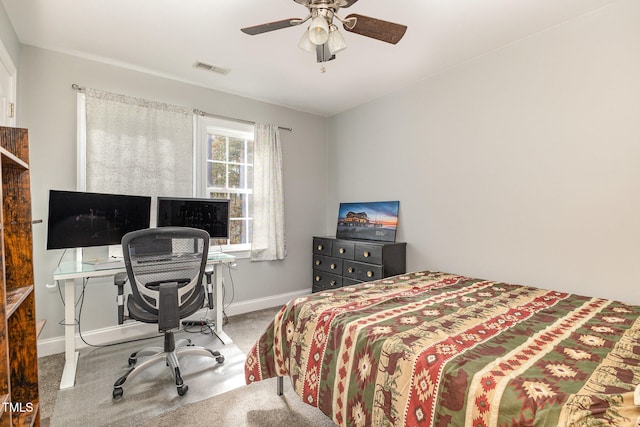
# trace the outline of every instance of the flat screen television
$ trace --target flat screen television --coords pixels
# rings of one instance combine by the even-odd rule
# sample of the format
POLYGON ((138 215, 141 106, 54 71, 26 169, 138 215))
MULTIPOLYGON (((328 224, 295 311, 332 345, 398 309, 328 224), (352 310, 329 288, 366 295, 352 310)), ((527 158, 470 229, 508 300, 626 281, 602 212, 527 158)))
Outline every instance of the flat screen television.
POLYGON ((47 249, 55 249, 78 248, 98 246, 119 245, 123 236, 129 232, 150 227, 151 197, 72 191, 49 190, 49 207, 47 237, 47 249))
POLYGON ((157 203, 157 226, 176 226, 189 227, 206 230, 212 239, 225 239, 229 238, 229 229, 230 201, 227 199, 210 199, 159 197, 157 203))

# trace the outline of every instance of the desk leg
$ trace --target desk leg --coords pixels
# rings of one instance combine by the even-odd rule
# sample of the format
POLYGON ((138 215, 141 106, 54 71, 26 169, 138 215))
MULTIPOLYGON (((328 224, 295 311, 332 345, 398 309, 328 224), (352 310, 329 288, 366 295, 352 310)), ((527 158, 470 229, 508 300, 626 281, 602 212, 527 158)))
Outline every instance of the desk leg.
POLYGON ((215 319, 215 327, 214 332, 225 345, 233 342, 229 336, 222 331, 223 319, 223 301, 222 278, 222 263, 217 263, 214 265, 215 287, 215 305, 214 309, 215 319))
POLYGON ((78 357, 78 353, 75 347, 75 279, 67 279, 64 281, 65 295, 65 363, 60 385, 60 389, 65 389, 73 387, 75 383, 75 379, 78 357))

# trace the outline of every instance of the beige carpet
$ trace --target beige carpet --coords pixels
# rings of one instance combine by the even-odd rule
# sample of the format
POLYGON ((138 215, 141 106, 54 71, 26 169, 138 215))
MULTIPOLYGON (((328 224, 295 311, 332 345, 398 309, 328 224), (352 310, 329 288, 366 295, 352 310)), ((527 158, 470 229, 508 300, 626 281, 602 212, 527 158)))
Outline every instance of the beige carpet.
POLYGON ((124 385, 124 395, 118 399, 112 399, 113 382, 129 370, 127 361, 129 354, 147 345, 162 345, 162 337, 143 343, 129 344, 122 346, 81 351, 79 359, 75 387, 58 391, 53 417, 50 425, 54 427, 110 425, 136 425, 150 418, 180 407, 185 404, 199 401, 245 385, 243 379, 245 355, 235 344, 225 346, 215 343, 211 335, 193 337, 194 343, 219 351, 225 356, 224 364, 218 364, 214 358, 199 356, 186 356, 180 360, 183 381, 190 388, 184 396, 178 396, 173 374, 164 362, 160 362, 143 371, 124 385))
POLYGON ((183 425, 194 426, 265 427, 335 427, 334 423, 317 409, 305 404, 292 390, 290 383, 285 379, 285 393, 282 397, 277 395, 275 378, 239 388, 204 401, 188 405, 146 421, 140 425, 146 427, 183 425))
POLYGON ((51 426, 99 426, 103 425, 122 426, 140 425, 149 426, 191 425, 242 426, 275 426, 279 427, 298 426, 330 427, 336 425, 317 409, 307 405, 292 391, 290 383, 285 379, 285 396, 277 396, 275 379, 271 379, 248 386, 244 385, 244 357, 280 307, 229 317, 225 330, 234 341, 234 345, 223 348, 218 340, 210 336, 190 336, 197 344, 221 351, 226 357, 225 365, 216 367, 203 366, 193 357, 187 358, 183 367, 185 383, 189 384, 189 392, 183 397, 178 397, 167 368, 159 365, 152 367, 153 371, 133 379, 122 399, 115 401, 111 398, 112 384, 126 369, 127 359, 131 346, 135 349, 149 345, 149 340, 139 344, 125 344, 114 347, 83 350, 80 357, 76 388, 58 391, 63 362, 62 354, 39 359, 41 415, 44 419, 50 416, 51 426))

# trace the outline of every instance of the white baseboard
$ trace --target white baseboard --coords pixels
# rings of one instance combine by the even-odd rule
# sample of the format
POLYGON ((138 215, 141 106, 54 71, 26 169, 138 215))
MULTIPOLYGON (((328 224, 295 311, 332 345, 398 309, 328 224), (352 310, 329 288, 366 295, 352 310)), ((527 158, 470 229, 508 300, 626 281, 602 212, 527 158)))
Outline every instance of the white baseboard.
MULTIPOLYGON (((135 321, 128 321, 124 324, 85 332, 81 334, 86 342, 92 345, 102 345, 153 336, 158 333, 156 324, 147 324, 135 321)), ((292 299, 310 294, 310 290, 292 292, 251 300, 232 303, 224 309, 227 316, 232 316, 283 305, 292 299)), ((38 357, 42 357, 65 352, 64 336, 45 339, 37 341, 38 357)), ((76 350, 89 347, 76 332, 76 350)), ((201 319, 205 314, 207 309, 202 309, 188 319, 201 319)), ((213 314, 209 312, 208 317, 212 318, 213 314)))

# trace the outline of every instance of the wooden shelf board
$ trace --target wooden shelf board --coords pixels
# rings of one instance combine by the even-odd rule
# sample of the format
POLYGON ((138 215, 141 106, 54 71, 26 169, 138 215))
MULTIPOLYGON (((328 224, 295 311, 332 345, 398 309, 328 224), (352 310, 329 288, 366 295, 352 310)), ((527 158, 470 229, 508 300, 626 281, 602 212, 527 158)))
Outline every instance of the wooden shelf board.
POLYGON ((36 338, 39 336, 43 329, 46 323, 46 319, 45 319, 38 321, 36 324, 36 338))
POLYGON ((0 154, 2 158, 2 163, 6 165, 14 166, 18 166, 26 170, 29 170, 29 165, 25 162, 6 149, 0 147, 0 154))
POLYGON ((6 293, 6 314, 7 318, 11 316, 20 305, 27 297, 31 293, 33 289, 32 285, 28 286, 20 287, 18 288, 8 289, 6 293))

